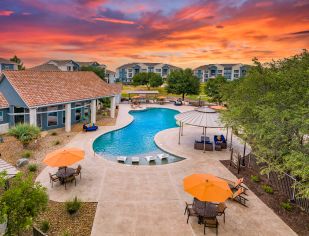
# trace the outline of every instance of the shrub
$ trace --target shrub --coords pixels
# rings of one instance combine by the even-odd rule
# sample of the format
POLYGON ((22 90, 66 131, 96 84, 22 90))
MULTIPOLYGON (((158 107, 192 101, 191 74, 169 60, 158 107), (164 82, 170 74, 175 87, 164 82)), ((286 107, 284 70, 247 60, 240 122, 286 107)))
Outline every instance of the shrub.
POLYGON ((50 134, 53 136, 57 136, 58 134, 58 133, 54 131, 50 134))
POLYGON ((251 180, 254 182, 260 182, 260 180, 259 176, 251 175, 251 180))
POLYGON ((61 144, 61 141, 57 140, 53 142, 55 143, 54 144, 55 146, 61 144))
POLYGON ((70 215, 74 214, 80 209, 81 205, 81 201, 76 197, 72 200, 74 201, 67 201, 65 204, 66 209, 67 211, 70 215))
POLYGON ((46 220, 42 221, 41 224, 40 229, 41 229, 43 233, 45 233, 49 230, 50 226, 49 222, 46 220))
POLYGON ((38 167, 37 164, 32 163, 34 164, 29 164, 28 169, 29 171, 33 172, 37 171, 38 167))
POLYGON ((262 188, 266 193, 273 194, 273 188, 271 186, 264 184, 266 185, 262 185, 262 188))
POLYGON ((288 211, 291 211, 292 209, 292 205, 288 202, 281 202, 281 204, 280 204, 282 208, 288 211))
POLYGON ((22 157, 25 158, 29 158, 33 155, 32 151, 28 150, 24 150, 22 154, 22 157))
POLYGON ((9 130, 9 134, 15 137, 25 145, 29 144, 31 141, 39 137, 40 132, 40 128, 37 127, 32 125, 26 124, 17 124, 17 125, 9 130))

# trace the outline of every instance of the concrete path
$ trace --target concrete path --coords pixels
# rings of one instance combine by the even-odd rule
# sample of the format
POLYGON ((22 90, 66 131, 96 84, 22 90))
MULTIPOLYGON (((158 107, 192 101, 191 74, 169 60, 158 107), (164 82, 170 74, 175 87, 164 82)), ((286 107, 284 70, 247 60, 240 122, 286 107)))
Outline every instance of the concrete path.
MULTIPOLYGON (((203 225, 198 225, 196 219, 190 220, 189 224, 186 224, 186 218, 183 214, 185 201, 191 202, 192 198, 182 190, 182 181, 184 177, 193 173, 209 173, 229 179, 236 179, 218 160, 228 159, 230 154, 227 150, 219 152, 208 152, 204 153, 193 149, 193 141, 200 136, 202 130, 194 127, 185 127, 181 145, 178 145, 178 129, 176 128, 162 131, 156 135, 155 140, 158 146, 166 151, 186 158, 186 160, 171 164, 159 166, 130 166, 112 162, 95 155, 92 149, 92 144, 96 137, 109 131, 123 127, 131 122, 133 118, 127 113, 131 108, 127 105, 121 105, 116 125, 108 127, 100 127, 100 131, 93 133, 80 133, 70 142, 69 146, 80 147, 86 151, 86 158, 81 162, 83 175, 81 180, 78 180, 77 186, 72 185, 65 191, 63 187, 58 185, 51 189, 47 173, 57 171, 48 167, 36 179, 48 188, 50 199, 57 201, 64 201, 76 196, 85 201, 97 201, 98 205, 92 231, 92 236, 111 235, 176 235, 203 235, 203 225)), ((287 225, 249 190, 249 197, 248 209, 235 202, 227 201, 226 220, 224 225, 222 217, 219 217, 219 235, 296 235, 287 225)), ((163 106, 183 111, 193 109, 187 106, 177 107, 170 105, 163 106)), ((215 235, 215 230, 207 228, 206 235, 215 235)), ((221 131, 216 130, 207 131, 210 136, 221 131)))

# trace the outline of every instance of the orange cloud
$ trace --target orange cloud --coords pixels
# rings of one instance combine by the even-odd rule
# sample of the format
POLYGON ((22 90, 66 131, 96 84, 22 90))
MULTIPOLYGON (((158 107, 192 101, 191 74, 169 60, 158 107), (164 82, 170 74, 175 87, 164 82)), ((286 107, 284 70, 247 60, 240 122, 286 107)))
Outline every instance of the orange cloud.
POLYGON ((133 21, 126 20, 116 19, 104 17, 98 17, 94 18, 94 20, 99 21, 108 22, 118 24, 123 24, 132 25, 136 23, 133 21))
POLYGON ((15 11, 5 10, 0 10, 0 16, 11 16, 14 12, 15 11))

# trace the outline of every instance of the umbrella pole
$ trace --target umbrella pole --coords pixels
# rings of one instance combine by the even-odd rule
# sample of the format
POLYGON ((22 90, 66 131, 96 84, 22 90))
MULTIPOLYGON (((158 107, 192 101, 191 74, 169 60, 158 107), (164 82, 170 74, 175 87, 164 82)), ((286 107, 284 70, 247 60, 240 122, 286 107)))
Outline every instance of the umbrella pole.
POLYGON ((231 128, 231 139, 230 143, 231 141, 230 150, 232 149, 233 135, 233 128, 231 128))
POLYGON ((203 127, 203 131, 205 135, 204 136, 204 147, 203 150, 204 148, 203 152, 205 153, 206 143, 206 127, 203 127))
POLYGON ((226 138, 226 142, 228 145, 228 128, 227 126, 226 138))
POLYGON ((183 136, 183 130, 184 124, 182 122, 182 124, 181 128, 182 126, 181 131, 181 136, 183 136))

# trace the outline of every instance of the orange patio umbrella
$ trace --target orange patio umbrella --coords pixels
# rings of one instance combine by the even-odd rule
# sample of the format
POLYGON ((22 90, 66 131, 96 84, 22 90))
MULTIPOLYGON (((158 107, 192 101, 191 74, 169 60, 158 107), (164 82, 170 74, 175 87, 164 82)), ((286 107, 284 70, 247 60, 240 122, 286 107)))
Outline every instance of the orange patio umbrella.
POLYGON ((226 110, 227 108, 223 106, 217 105, 215 106, 208 106, 211 108, 215 110, 226 110))
POLYGON ((194 197, 201 201, 214 202, 223 202, 227 200, 228 198, 232 196, 232 192, 227 182, 215 176, 208 174, 192 174, 192 175, 185 177, 183 182, 184 186, 184 191, 190 194, 194 197))
POLYGON ((46 155, 45 159, 42 161, 49 166, 54 167, 62 167, 69 166, 83 159, 84 159, 85 153, 83 150, 76 148, 64 148, 57 150, 46 155))
POLYGON ((138 99, 142 97, 138 95, 137 95, 135 96, 133 96, 132 99, 138 99))

